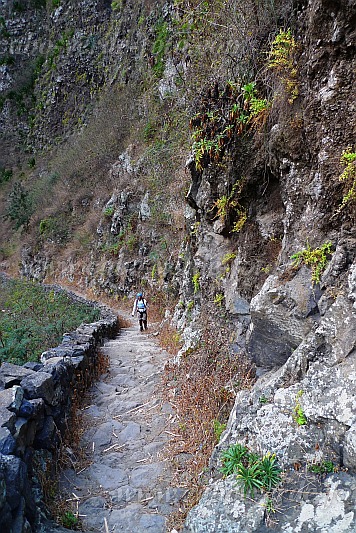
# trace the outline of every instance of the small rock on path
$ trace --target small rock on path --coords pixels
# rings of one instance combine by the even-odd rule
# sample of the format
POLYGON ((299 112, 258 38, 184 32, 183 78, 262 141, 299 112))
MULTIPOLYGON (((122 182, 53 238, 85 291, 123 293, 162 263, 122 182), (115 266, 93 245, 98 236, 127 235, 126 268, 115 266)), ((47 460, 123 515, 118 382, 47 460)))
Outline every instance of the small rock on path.
POLYGON ((170 422, 172 418, 172 410, 169 404, 163 402, 158 393, 163 367, 169 356, 154 341, 146 332, 141 334, 136 326, 120 330, 117 338, 106 343, 102 350, 110 359, 110 372, 93 386, 91 404, 84 409, 87 430, 82 439, 82 446, 91 457, 91 465, 78 474, 72 469, 66 469, 61 477, 61 490, 78 498, 78 509, 85 532, 166 533, 166 518, 174 510, 185 493, 184 489, 170 486, 171 475, 169 463, 162 456, 162 449, 169 438, 170 422))

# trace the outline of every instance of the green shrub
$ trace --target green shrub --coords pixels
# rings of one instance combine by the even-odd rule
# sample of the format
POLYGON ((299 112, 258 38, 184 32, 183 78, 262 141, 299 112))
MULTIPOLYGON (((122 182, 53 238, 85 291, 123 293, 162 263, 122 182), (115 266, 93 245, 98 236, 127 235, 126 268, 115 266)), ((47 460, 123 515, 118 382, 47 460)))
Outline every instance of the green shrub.
POLYGON ((37 360, 42 352, 60 343, 64 332, 73 330, 83 322, 92 322, 98 319, 100 314, 98 310, 86 304, 75 302, 65 293, 46 290, 41 286, 33 282, 14 280, 1 284, 0 304, 2 311, 0 315, 0 360, 18 364, 22 364, 29 360, 37 360))
POLYGON ((7 203, 7 208, 5 213, 4 218, 12 221, 16 230, 22 227, 26 228, 28 225, 31 216, 33 212, 33 204, 29 194, 29 191, 25 189, 21 182, 15 182, 9 195, 7 203))
POLYGON ((296 403, 293 412, 293 418, 295 421, 299 426, 308 424, 307 423, 307 419, 301 405, 299 401, 303 394, 303 390, 299 390, 296 396, 296 403))
POLYGON ((308 242, 307 248, 292 255, 291 258, 293 261, 293 267, 298 268, 302 263, 310 267, 312 271, 312 279, 313 283, 320 283, 320 278, 322 273, 325 269, 329 260, 328 258, 332 253, 332 242, 326 242, 319 248, 312 249, 308 242))
POLYGON ((288 96, 288 102, 292 104, 299 94, 299 90, 297 82, 297 71, 294 65, 294 57, 297 49, 297 45, 290 29, 286 31, 281 29, 272 43, 269 55, 268 68, 276 72, 283 85, 288 96))
POLYGON ((11 169, 0 168, 0 185, 11 180, 13 173, 11 169))
POLYGON ((308 470, 314 473, 322 475, 325 474, 332 473, 338 470, 337 468, 332 461, 323 461, 314 463, 308 465, 308 470))
POLYGON ((108 206, 110 207, 105 208, 103 212, 104 216, 108 217, 112 217, 112 216, 114 213, 114 207, 112 206, 108 206))
POLYGON ((225 431, 226 427, 226 423, 222 423, 215 419, 213 422, 213 428, 215 437, 217 442, 219 442, 223 431, 225 431))
POLYGON ((68 529, 76 529, 79 524, 79 520, 71 511, 67 511, 62 515, 61 520, 63 526, 68 529))
POLYGON ((340 161, 345 167, 343 173, 340 175, 339 180, 340 181, 348 184, 349 188, 347 192, 343 197, 342 202, 337 212, 338 213, 350 202, 356 200, 356 152, 352 152, 351 146, 347 148, 347 149, 343 151, 340 161))
POLYGON ((226 451, 222 452, 221 459, 222 457, 222 467, 221 472, 225 475, 223 476, 228 476, 236 472, 240 464, 242 464, 246 459, 248 455, 248 448, 244 446, 239 443, 231 445, 226 451))
POLYGON ((254 494, 256 490, 269 492, 281 482, 281 469, 279 468, 275 454, 268 453, 262 458, 257 454, 250 452, 247 447, 238 443, 230 446, 228 450, 224 451, 221 456, 223 465, 221 471, 226 476, 236 473, 236 478, 239 485, 243 488, 244 496, 250 496, 254 499, 254 494))
POLYGON ((152 48, 152 54, 155 59, 153 67, 153 71, 157 78, 161 78, 164 72, 165 67, 165 63, 164 58, 168 41, 169 35, 169 29, 167 23, 160 20, 156 25, 155 30, 156 36, 155 41, 152 48))

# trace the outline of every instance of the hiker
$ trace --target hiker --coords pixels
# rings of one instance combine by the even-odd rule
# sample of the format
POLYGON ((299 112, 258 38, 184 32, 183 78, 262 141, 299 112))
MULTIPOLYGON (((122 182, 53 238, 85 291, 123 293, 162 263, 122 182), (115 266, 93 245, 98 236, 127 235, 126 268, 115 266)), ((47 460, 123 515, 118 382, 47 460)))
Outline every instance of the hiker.
POLYGON ((134 304, 132 312, 133 317, 136 311, 137 313, 140 327, 140 331, 143 331, 143 329, 147 330, 147 302, 144 298, 142 293, 138 293, 136 298, 134 304))

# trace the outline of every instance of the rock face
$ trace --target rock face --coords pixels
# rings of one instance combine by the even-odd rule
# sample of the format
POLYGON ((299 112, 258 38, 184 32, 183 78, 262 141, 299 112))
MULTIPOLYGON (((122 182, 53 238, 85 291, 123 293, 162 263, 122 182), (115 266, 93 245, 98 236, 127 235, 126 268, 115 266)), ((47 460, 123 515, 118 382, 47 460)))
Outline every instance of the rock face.
MULTIPOLYGON (((235 245, 236 252, 226 279, 224 289, 226 307, 237 322, 235 329, 238 349, 245 349, 257 367, 257 380, 251 390, 239 391, 226 429, 212 456, 210 482, 199 504, 189 512, 184 532, 301 532, 305 531, 350 533, 356 530, 355 461, 356 382, 355 235, 354 229, 355 213, 352 206, 343 214, 339 211, 338 182, 332 174, 334 149, 340 154, 349 142, 351 130, 341 131, 339 119, 346 114, 347 105, 354 107, 344 89, 355 97, 350 78, 345 72, 345 65, 355 65, 351 42, 354 33, 347 21, 350 14, 355 12, 350 3, 343 1, 336 10, 329 2, 317 1, 306 4, 299 17, 301 57, 298 63, 303 80, 299 111, 304 118, 303 139, 277 116, 269 132, 269 169, 279 182, 264 203, 255 198, 249 205, 252 213, 249 227, 244 226, 235 245), (275 453, 283 473, 281 485, 269 494, 256 492, 254 498, 244 498, 234 474, 224 479, 220 473, 222 452, 238 442, 261 456, 275 453), (317 282, 312 282, 310 265, 303 264, 293 269, 291 256, 301 249, 311 250, 329 241, 333 243, 332 253, 317 282), (263 256, 267 243, 281 222, 283 226, 278 252, 267 268, 263 256), (255 238, 261 248, 250 258, 251 244, 255 238), (256 263, 267 276, 256 276, 256 263), (241 298, 246 301, 243 312, 234 302, 241 302, 241 298), (319 467, 332 462, 329 473, 319 467)), ((204 264, 198 252, 206 234, 204 226, 212 227, 207 214, 206 181, 215 184, 213 173, 207 169, 198 177, 192 173, 191 203, 201 219, 197 245, 190 248, 192 272, 195 264, 201 266, 201 277, 208 285, 211 278, 210 268, 217 263, 215 258, 204 264)), ((209 249, 211 254, 223 254, 223 249, 217 236, 209 249)))
POLYGON ((237 395, 234 408, 230 416, 228 427, 215 451, 211 462, 213 477, 217 475, 221 466, 221 451, 236 443, 247 444, 250 449, 263 456, 274 452, 284 473, 283 486, 269 495, 258 497, 253 501, 244 499, 237 486, 234 475, 211 483, 198 506, 190 512, 185 528, 186 532, 215 531, 229 532, 238 531, 269 531, 275 517, 278 521, 277 530, 287 532, 303 531, 306 526, 316 532, 337 531, 350 533, 355 530, 356 522, 355 508, 356 432, 356 382, 355 378, 356 358, 355 343, 356 320, 354 292, 353 265, 350 269, 348 293, 350 298, 340 295, 321 318, 319 324, 308 334, 280 369, 269 372, 259 378, 251 391, 242 391, 237 395), (330 460, 337 473, 320 476, 309 471, 313 465, 321 465, 330 460), (278 515, 267 513, 269 497, 274 502, 273 507, 278 510, 278 515), (289 490, 298 495, 294 500, 287 496, 289 490), (297 412, 305 415, 305 420, 298 422, 297 412))
MULTIPOLYGON (((97 347, 101 345, 104 339, 115 335, 117 328, 117 317, 107 309, 102 308, 102 318, 98 322, 88 325, 83 325, 74 332, 65 335, 62 344, 50 352, 45 352, 42 357, 44 364, 33 364, 31 369, 3 362, 0 368, 0 452, 0 530, 5 531, 40 531, 44 510, 38 498, 41 489, 35 475, 40 464, 55 460, 57 447, 60 441, 60 436, 68 429, 66 420, 70 412, 72 391, 79 381, 86 380, 95 371, 97 347)), ((52 531, 52 525, 45 523, 43 531, 52 531)), ((53 525, 53 532, 57 530, 53 525)))

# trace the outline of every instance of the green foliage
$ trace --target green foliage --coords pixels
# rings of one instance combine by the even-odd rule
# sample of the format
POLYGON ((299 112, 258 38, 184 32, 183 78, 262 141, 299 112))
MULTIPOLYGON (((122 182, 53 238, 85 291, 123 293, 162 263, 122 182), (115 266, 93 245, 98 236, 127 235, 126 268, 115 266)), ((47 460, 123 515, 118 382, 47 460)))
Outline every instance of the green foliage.
POLYGON ((261 127, 265 122, 270 105, 267 100, 258 98, 255 82, 249 83, 240 88, 235 83, 228 81, 224 90, 221 94, 216 83, 212 92, 210 91, 204 99, 203 111, 195 114, 190 121, 190 127, 192 131, 192 149, 197 170, 201 171, 211 164, 221 162, 225 154, 233 145, 237 138, 253 127, 261 127), (208 112, 205 110, 207 99, 212 110, 208 112))
POLYGON ((1 168, 0 169, 0 185, 3 183, 5 183, 11 180, 13 173, 11 169, 1 168))
POLYGON ((310 267, 312 271, 312 278, 313 283, 319 283, 320 281, 321 275, 325 269, 329 260, 328 258, 332 253, 332 242, 326 242, 319 248, 312 249, 307 242, 307 248, 292 255, 291 258, 293 261, 293 267, 299 268, 302 263, 310 267))
POLYGON ((10 33, 7 29, 6 22, 3 16, 0 16, 0 38, 10 38, 11 34, 10 33))
POLYGON ((217 293, 214 298, 214 303, 220 307, 221 307, 224 300, 224 294, 222 293, 217 293))
POLYGON ((52 242, 59 244, 64 244, 68 239, 71 233, 70 220, 68 213, 62 212, 55 215, 41 220, 39 226, 39 231, 41 236, 46 239, 52 242))
POLYGON ((68 30, 64 32, 62 32, 61 36, 56 42, 53 48, 49 54, 48 55, 48 62, 52 70, 55 66, 55 59, 59 56, 62 51, 66 51, 69 39, 73 37, 73 30, 68 30))
POLYGON ((6 55, 2 57, 0 57, 0 66, 3 65, 10 66, 14 65, 15 61, 14 57, 10 55, 6 55))
POLYGON ((270 492, 273 488, 279 484, 281 471, 277 463, 277 459, 275 454, 270 454, 268 453, 259 461, 257 463, 260 467, 260 474, 264 490, 270 492))
POLYGON ((296 403, 293 412, 293 418, 295 421, 299 426, 308 424, 307 423, 307 419, 305 415, 301 405, 299 401, 303 394, 303 390, 299 390, 296 396, 296 403))
POLYGON ((65 293, 46 290, 41 286, 35 283, 18 280, 14 280, 1 284, 0 304, 2 311, 0 318, 0 360, 23 365, 27 360, 37 360, 42 352, 60 343, 64 332, 73 330, 83 322, 93 322, 99 318, 99 311, 87 305, 74 302, 65 293))
POLYGON ((232 445, 226 450, 222 452, 221 457, 222 461, 222 465, 221 472, 225 475, 223 476, 228 476, 236 472, 240 464, 245 461, 248 456, 248 448, 244 446, 239 443, 232 445))
POLYGON ((218 421, 220 420, 215 419, 213 422, 213 428, 215 437, 217 442, 219 442, 223 431, 225 431, 226 427, 226 423, 222 423, 218 421))
POLYGON ((164 59, 168 42, 169 34, 169 29, 167 23, 161 20, 156 24, 155 31, 156 36, 155 41, 152 48, 152 54, 154 58, 153 71, 157 78, 161 78, 164 72, 165 67, 165 63, 164 59))
POLYGON ((104 216, 108 217, 112 217, 112 216, 114 213, 114 208, 113 206, 109 206, 105 208, 103 212, 104 216))
POLYGON ((194 301, 192 300, 190 300, 187 305, 187 311, 190 312, 191 312, 194 307, 194 301))
POLYGON ((351 147, 349 147, 343 151, 340 161, 345 167, 343 172, 340 176, 338 181, 346 183, 349 187, 348 191, 343 197, 342 202, 337 212, 338 214, 347 204, 356 199, 356 152, 352 151, 351 147))
POLYGON ((197 271, 192 277, 192 281, 194 289, 194 294, 196 294, 200 289, 200 279, 201 275, 199 271, 197 271))
POLYGON ((138 242, 138 238, 130 221, 125 229, 121 230, 119 234, 116 238, 116 242, 104 244, 102 247, 103 252, 112 254, 113 256, 117 256, 121 249, 125 247, 131 252, 134 250, 138 242))
POLYGON ((112 2, 111 5, 112 10, 115 11, 121 10, 121 9, 123 6, 123 0, 116 0, 112 2))
POLYGON ((235 219, 232 226, 231 232, 237 232, 241 230, 247 218, 246 209, 238 202, 244 185, 244 178, 240 178, 233 186, 229 195, 223 195, 215 201, 212 209, 216 209, 216 214, 215 218, 219 218, 225 224, 228 220, 236 218, 235 219))
POLYGON ((308 465, 308 470, 314 473, 323 475, 324 474, 332 473, 337 471, 338 469, 336 465, 331 461, 323 461, 314 463, 308 465))
POLYGON ((150 121, 148 121, 145 126, 143 132, 143 137, 144 139, 147 143, 153 140, 155 135, 156 130, 154 124, 150 121))
POLYGON ((66 511, 62 516, 60 520, 64 528, 71 529, 73 530, 77 528, 79 524, 79 519, 70 511, 66 511))
POLYGON ((245 498, 249 495, 253 498, 256 490, 269 492, 281 482, 281 469, 279 468, 275 454, 268 453, 262 458, 257 454, 249 452, 248 448, 238 443, 229 447, 228 450, 224 451, 221 456, 222 462, 222 473, 226 476, 236 473, 236 478, 238 483, 243 489, 245 498))
POLYGON ((243 489, 244 497, 251 496, 253 499, 255 490, 262 490, 263 486, 261 475, 260 467, 258 463, 255 463, 249 466, 244 466, 243 464, 239 464, 237 470, 237 476, 236 476, 238 483, 243 489))
POLYGON ((269 399, 265 396, 263 395, 259 397, 259 402, 261 405, 265 404, 269 402, 269 399))
POLYGON ((16 230, 22 227, 26 228, 28 225, 31 216, 33 212, 33 204, 28 191, 25 188, 21 182, 15 182, 9 195, 7 205, 7 209, 3 219, 8 219, 12 221, 16 230))
POLYGON ((243 488, 245 498, 249 495, 254 498, 255 489, 257 490, 269 492, 279 484, 281 480, 281 471, 278 466, 275 454, 267 454, 261 459, 253 453, 248 456, 248 464, 246 465, 240 464, 237 469, 237 474, 236 476, 238 484, 243 488))
POLYGON ((223 266, 231 264, 231 263, 236 257, 236 253, 230 252, 232 253, 226 253, 223 257, 221 261, 221 263, 223 266))
POLYGON ((289 28, 287 31, 281 29, 272 43, 268 58, 268 68, 276 72, 283 84, 287 94, 289 95, 288 102, 292 104, 299 94, 299 90, 297 82, 297 71, 294 65, 294 58, 297 47, 295 40, 289 28))

